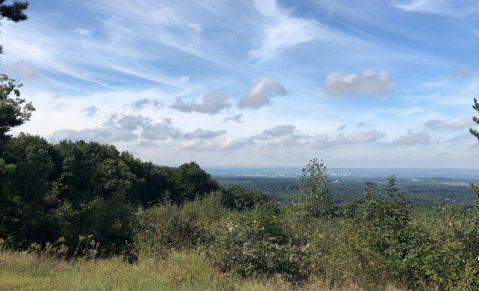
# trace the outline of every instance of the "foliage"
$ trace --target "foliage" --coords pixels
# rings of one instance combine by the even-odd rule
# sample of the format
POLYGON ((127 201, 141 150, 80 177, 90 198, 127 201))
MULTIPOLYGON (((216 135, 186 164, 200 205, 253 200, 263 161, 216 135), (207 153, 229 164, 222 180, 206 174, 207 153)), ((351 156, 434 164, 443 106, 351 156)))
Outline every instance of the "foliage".
POLYGON ((299 188, 297 202, 299 206, 304 208, 307 213, 312 217, 317 217, 331 214, 332 206, 332 200, 329 187, 328 186, 329 179, 327 175, 327 170, 323 163, 319 163, 317 159, 312 159, 305 168, 302 169, 302 175, 299 188))
POLYGON ((25 99, 20 98, 20 90, 22 84, 4 74, 0 74, 0 141, 5 140, 7 132, 12 128, 23 124, 30 119, 32 112, 36 110, 31 103, 25 103, 25 99))
POLYGON ((246 189, 238 185, 226 188, 223 192, 224 194, 224 203, 227 208, 231 209, 235 209, 239 211, 248 209, 252 209, 257 206, 261 205, 265 203, 273 201, 272 197, 259 191, 255 189, 246 189))
POLYGON ((199 245, 205 245, 211 240, 210 233, 211 227, 226 213, 226 209, 222 205, 222 198, 221 193, 213 193, 202 199, 198 198, 190 202, 186 202, 182 205, 171 204, 159 205, 149 209, 141 209, 137 212, 134 239, 137 250, 139 258, 151 257, 156 258, 165 258, 172 250, 190 249, 194 249, 199 245))
POLYGON ((34 243, 28 248, 27 252, 35 254, 41 257, 54 258, 63 258, 67 257, 68 249, 69 248, 64 245, 65 239, 62 237, 57 240, 57 241, 53 243, 47 242, 44 247, 40 244, 36 243, 34 243))
POLYGON ((222 270, 228 271, 232 270, 244 276, 254 276, 259 274, 271 276, 281 275, 290 280, 300 280, 307 277, 306 271, 302 266, 302 250, 294 245, 289 243, 289 239, 284 226, 271 208, 267 207, 260 207, 253 210, 245 211, 228 216, 214 229, 214 241, 209 249, 209 254, 222 270))
MULTIPOLYGON (((14 1, 14 3, 9 5, 5 4, 4 4, 6 0, 0 0, 0 12, 1 16, 0 19, 6 18, 14 22, 24 21, 28 18, 24 11, 29 7, 29 3, 27 2, 14 1)), ((3 53, 3 48, 0 44, 0 54, 3 53)))
POLYGON ((21 134, 16 138, 6 141, 5 145, 4 160, 0 160, 0 169, 3 173, 0 177, 0 232, 2 237, 8 240, 11 246, 23 248, 27 247, 33 242, 51 240, 60 237, 55 233, 56 238, 50 237, 44 229, 52 230, 49 226, 52 218, 48 215, 49 205, 45 200, 48 189, 47 179, 51 177, 55 170, 53 147, 43 139, 35 136, 21 134))

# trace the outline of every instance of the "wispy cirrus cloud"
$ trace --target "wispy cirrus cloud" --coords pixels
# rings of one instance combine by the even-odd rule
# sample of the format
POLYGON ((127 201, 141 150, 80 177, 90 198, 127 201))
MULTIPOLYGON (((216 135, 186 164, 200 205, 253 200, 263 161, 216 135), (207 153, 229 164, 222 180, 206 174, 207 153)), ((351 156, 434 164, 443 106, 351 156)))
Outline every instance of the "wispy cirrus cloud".
POLYGON ((262 29, 263 35, 258 48, 250 50, 248 54, 252 58, 261 61, 266 61, 273 60, 281 51, 312 40, 321 34, 323 27, 314 19, 310 20, 292 16, 290 12, 279 7, 276 0, 256 0, 255 3, 257 9, 265 19, 262 29))
POLYGON ((407 12, 412 12, 427 13, 443 15, 458 17, 458 18, 473 15, 479 10, 479 4, 474 0, 404 0, 400 1, 395 1, 394 5, 398 8, 407 12))

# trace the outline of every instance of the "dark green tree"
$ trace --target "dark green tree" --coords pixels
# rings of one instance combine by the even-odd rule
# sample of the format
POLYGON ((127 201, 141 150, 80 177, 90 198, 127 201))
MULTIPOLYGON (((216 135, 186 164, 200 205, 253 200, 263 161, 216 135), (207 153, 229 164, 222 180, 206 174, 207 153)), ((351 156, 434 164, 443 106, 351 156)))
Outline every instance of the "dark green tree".
MULTIPOLYGON (((30 102, 25 104, 25 100, 20 98, 20 92, 19 90, 22 86, 22 84, 15 80, 10 78, 6 75, 0 73, 0 143, 6 138, 5 134, 12 128, 20 125, 29 120, 31 114, 35 109, 30 102)), ((10 5, 4 4, 5 0, 0 0, 0 11, 1 15, 0 20, 4 18, 16 22, 27 20, 27 16, 24 12, 28 7, 30 3, 15 1, 10 5)), ((0 53, 3 53, 3 48, 0 44, 0 53)), ((0 154, 2 150, 0 144, 0 154)))
POLYGON ((28 247, 31 243, 55 239, 59 237, 48 237, 55 232, 51 230, 52 224, 47 213, 51 206, 48 202, 47 196, 49 184, 48 182, 55 170, 55 152, 53 146, 39 136, 21 134, 16 138, 8 139, 5 146, 4 160, 0 160, 4 169, 0 171, 0 237, 7 240, 13 247, 28 247))
POLYGON ((25 99, 20 98, 20 92, 19 88, 21 88, 22 84, 4 74, 0 74, 0 142, 7 137, 6 133, 12 128, 23 124, 30 119, 32 112, 36 110, 31 103, 25 103, 25 99))
POLYGON ((171 199, 175 202, 179 204, 183 203, 185 201, 192 201, 198 196, 203 197, 215 191, 219 191, 219 185, 215 180, 211 179, 211 175, 207 173, 195 162, 190 162, 182 165, 177 168, 171 168, 168 178, 168 182, 170 187, 169 190, 171 193, 171 199))
MULTIPOLYGON (((23 21, 27 19, 28 18, 24 11, 29 7, 29 3, 27 2, 14 1, 14 3, 10 5, 4 4, 5 0, 0 0, 0 9, 1 17, 0 19, 6 18, 9 20, 16 22, 23 21)), ((4 52, 3 51, 3 48, 0 44, 0 53, 4 52)))

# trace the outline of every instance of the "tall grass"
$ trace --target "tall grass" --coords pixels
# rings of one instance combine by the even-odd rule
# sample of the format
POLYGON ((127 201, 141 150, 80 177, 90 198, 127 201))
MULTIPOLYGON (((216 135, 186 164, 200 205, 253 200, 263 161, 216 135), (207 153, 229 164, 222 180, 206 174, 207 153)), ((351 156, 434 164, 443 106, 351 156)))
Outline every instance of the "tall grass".
MULTIPOLYGON (((352 282, 339 289, 332 288, 326 282, 312 281, 308 285, 296 286, 286 282, 279 278, 267 278, 263 277, 243 278, 231 273, 223 273, 214 268, 203 251, 173 252, 164 260, 141 260, 134 264, 130 264, 119 258, 92 260, 77 260, 67 261, 62 259, 41 257, 23 252, 1 251, 0 256, 0 290, 141 290, 260 290, 319 290, 346 290, 359 291, 370 290, 352 282)), ((387 286, 381 290, 396 291, 403 290, 392 286, 387 286)))

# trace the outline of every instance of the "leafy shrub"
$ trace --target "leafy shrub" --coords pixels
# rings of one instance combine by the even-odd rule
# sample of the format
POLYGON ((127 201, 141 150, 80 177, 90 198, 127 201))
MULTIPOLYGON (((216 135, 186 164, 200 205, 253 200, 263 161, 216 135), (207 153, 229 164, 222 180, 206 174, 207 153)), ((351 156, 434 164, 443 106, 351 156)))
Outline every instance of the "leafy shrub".
POLYGON ((415 228, 406 262, 411 271, 413 283, 419 286, 427 285, 442 290, 477 290, 479 286, 478 274, 479 270, 479 213, 475 210, 467 210, 455 205, 449 205, 438 208, 433 211, 416 210, 414 215, 413 224, 415 228))
POLYGON ((328 244, 331 251, 330 262, 334 265, 342 264, 337 267, 342 269, 360 282, 370 282, 383 285, 388 280, 401 280, 408 276, 408 269, 405 261, 411 239, 410 222, 410 206, 406 204, 403 195, 395 185, 395 179, 393 175, 387 179, 388 184, 383 193, 377 183, 368 182, 366 187, 363 191, 363 198, 351 202, 343 207, 342 217, 337 225, 337 235, 330 238, 335 245, 328 244))
POLYGON ((139 257, 162 258, 167 256, 171 250, 177 249, 189 249, 194 248, 199 245, 205 245, 210 239, 210 231, 211 225, 220 219, 224 215, 225 210, 222 205, 222 198, 221 193, 214 193, 202 199, 198 198, 191 202, 186 202, 182 205, 171 204, 161 205, 148 209, 140 209, 137 214, 134 238, 139 257))
POLYGON ((234 213, 222 221, 214 231, 214 241, 209 250, 209 255, 223 271, 227 271, 232 270, 244 276, 251 276, 259 274, 272 276, 280 274, 291 280, 300 280, 307 277, 307 270, 302 266, 303 253, 300 247, 291 244, 279 217, 268 207, 260 207, 253 210, 234 213))

